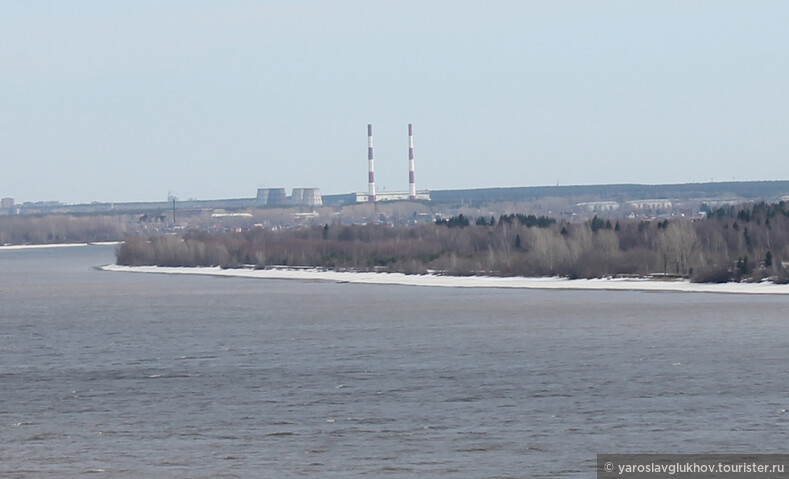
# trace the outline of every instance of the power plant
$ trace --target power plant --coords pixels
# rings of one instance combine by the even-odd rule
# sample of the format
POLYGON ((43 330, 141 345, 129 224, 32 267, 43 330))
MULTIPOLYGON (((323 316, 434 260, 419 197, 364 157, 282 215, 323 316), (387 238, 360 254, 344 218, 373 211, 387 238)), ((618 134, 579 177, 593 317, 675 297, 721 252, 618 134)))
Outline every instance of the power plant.
POLYGON ((413 135, 413 125, 408 123, 408 156, 409 178, 409 189, 406 191, 382 192, 376 192, 374 166, 373 143, 372 124, 367 124, 368 140, 368 193, 354 193, 354 198, 357 203, 405 200, 415 200, 430 201, 430 196, 429 191, 417 191, 415 184, 414 150, 413 135))
MULTIPOLYGON (((376 203, 382 201, 431 201, 429 190, 416 191, 413 129, 413 125, 408 123, 408 190, 387 192, 381 191, 376 191, 373 134, 373 124, 367 124, 368 149, 368 192, 351 193, 350 201, 357 203, 376 203)), ((286 188, 258 188, 255 202, 257 207, 274 206, 295 206, 314 207, 323 205, 323 200, 319 188, 293 188, 291 195, 287 197, 286 188)))

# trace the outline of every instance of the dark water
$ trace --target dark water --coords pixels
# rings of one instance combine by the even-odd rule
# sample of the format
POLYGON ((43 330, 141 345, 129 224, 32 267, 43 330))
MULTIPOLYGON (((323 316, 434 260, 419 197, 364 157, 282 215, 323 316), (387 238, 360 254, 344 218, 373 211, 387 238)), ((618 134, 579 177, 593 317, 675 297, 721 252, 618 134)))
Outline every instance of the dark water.
POLYGON ((480 290, 360 285, 99 272, 90 267, 113 261, 111 246, 68 249, 0 251, 0 477, 224 478, 353 477, 594 477, 595 453, 755 453, 784 452, 789 440, 789 297, 676 293, 480 290))

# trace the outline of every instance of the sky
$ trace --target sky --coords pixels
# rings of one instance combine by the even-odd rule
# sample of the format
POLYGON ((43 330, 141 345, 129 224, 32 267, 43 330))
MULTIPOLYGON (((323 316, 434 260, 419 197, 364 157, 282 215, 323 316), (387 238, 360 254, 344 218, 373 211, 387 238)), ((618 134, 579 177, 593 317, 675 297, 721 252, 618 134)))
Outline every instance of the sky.
POLYGON ((377 188, 386 191, 408 189, 408 123, 413 123, 417 188, 430 190, 570 184, 661 183, 789 179, 789 1, 615 1, 321 0, 17 1, 0 1, 0 195, 17 201, 108 202, 166 200, 169 193, 183 199, 250 198, 263 187, 318 187, 324 195, 367 190, 367 123, 373 123, 377 188))

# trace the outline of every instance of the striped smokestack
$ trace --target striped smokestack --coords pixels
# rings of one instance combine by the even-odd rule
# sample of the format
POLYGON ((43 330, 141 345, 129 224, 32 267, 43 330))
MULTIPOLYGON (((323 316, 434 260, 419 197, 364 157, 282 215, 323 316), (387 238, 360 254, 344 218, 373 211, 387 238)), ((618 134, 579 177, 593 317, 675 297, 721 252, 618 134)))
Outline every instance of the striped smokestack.
POLYGON ((412 126, 409 122, 408 126, 409 148, 408 156, 409 158, 409 199, 413 200, 417 199, 416 198, 415 175, 414 158, 413 129, 412 126))
POLYGON ((370 202, 376 202, 376 196, 374 174, 373 144, 372 125, 368 123, 367 127, 368 131, 368 197, 370 202))

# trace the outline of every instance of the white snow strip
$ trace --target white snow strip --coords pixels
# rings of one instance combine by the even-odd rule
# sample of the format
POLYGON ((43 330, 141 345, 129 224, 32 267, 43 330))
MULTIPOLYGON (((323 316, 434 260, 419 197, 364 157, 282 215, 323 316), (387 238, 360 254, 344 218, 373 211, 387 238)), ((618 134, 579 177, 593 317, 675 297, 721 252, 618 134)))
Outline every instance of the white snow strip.
POLYGON ((441 287, 544 289, 559 290, 610 290, 633 291, 693 292, 757 294, 789 294, 789 285, 779 285, 767 282, 759 283, 726 283, 720 284, 692 283, 687 280, 670 281, 627 278, 581 279, 570 279, 555 277, 505 277, 473 276, 465 277, 433 275, 408 275, 396 273, 339 272, 310 268, 297 269, 275 268, 258 270, 252 269, 222 269, 218 267, 176 267, 107 265, 100 268, 105 271, 205 275, 265 279, 287 279, 291 280, 344 282, 358 284, 402 285, 441 287))
POLYGON ((0 251, 5 250, 15 250, 34 249, 57 248, 92 246, 108 246, 117 245, 122 242, 104 242, 82 243, 53 244, 41 244, 19 245, 0 245, 0 251))

